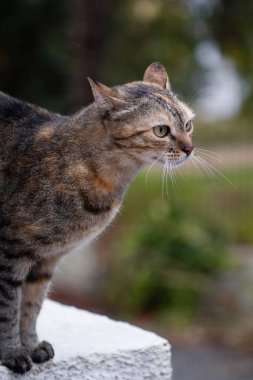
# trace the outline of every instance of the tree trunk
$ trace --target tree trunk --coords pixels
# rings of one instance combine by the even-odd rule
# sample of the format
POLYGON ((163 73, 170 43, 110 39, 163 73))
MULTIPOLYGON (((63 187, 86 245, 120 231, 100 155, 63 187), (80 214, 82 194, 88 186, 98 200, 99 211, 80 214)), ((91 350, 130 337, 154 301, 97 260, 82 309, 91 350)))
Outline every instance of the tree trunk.
POLYGON ((70 18, 69 29, 70 42, 73 56, 72 63, 72 74, 69 85, 70 91, 70 102, 74 109, 77 109, 92 101, 92 95, 86 78, 88 76, 94 79, 98 79, 101 65, 102 67, 103 57, 104 43, 108 34, 109 19, 111 0, 68 0, 69 20, 70 18))

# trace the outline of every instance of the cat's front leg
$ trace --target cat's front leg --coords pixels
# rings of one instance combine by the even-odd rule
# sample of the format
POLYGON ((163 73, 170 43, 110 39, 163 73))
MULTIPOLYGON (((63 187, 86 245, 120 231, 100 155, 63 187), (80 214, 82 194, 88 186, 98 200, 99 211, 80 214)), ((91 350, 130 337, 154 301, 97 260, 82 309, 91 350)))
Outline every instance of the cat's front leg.
POLYGON ((50 343, 45 341, 39 342, 36 330, 36 322, 44 299, 45 299, 51 278, 58 259, 54 259, 48 260, 43 260, 32 267, 22 288, 22 297, 21 310, 20 327, 21 339, 22 343, 30 352, 32 360, 37 363, 41 363, 51 359, 54 355, 54 350, 50 343))
POLYGON ((13 256, 6 251, 7 250, 0 249, 0 352, 2 364, 6 366, 15 372, 19 373, 23 373, 29 370, 33 364, 28 350, 24 347, 22 345, 20 338, 19 320, 20 316, 20 307, 21 287, 29 269, 29 265, 26 259, 19 256, 13 256))

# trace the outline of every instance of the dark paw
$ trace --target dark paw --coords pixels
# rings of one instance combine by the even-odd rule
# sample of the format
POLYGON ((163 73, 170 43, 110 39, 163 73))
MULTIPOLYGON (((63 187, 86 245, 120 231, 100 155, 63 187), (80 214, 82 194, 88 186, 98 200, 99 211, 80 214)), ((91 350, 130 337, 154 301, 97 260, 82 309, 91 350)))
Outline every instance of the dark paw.
POLYGON ((15 349, 4 356, 1 363, 13 371, 17 373, 23 374, 24 373, 30 370, 32 366, 32 362, 31 358, 27 349, 23 347, 22 347, 15 349))
POLYGON ((45 341, 42 341, 33 351, 31 354, 31 359, 32 357, 33 362, 37 363, 41 363, 49 360, 53 358, 54 356, 54 350, 51 344, 45 341))

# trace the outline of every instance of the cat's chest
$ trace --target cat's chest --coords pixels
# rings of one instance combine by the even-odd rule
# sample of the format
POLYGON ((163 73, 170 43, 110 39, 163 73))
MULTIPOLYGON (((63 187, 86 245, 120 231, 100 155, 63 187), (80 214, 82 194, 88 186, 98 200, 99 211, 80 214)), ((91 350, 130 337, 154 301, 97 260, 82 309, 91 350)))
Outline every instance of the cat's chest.
POLYGON ((94 239, 100 235, 107 226, 111 223, 118 213, 120 209, 121 203, 116 203, 112 205, 110 210, 99 215, 89 215, 89 217, 86 217, 81 225, 79 230, 77 234, 73 231, 71 240, 73 240, 73 244, 76 246, 87 244, 94 239))
POLYGON ((112 221, 115 217, 119 211, 121 203, 116 203, 112 205, 110 210, 103 212, 99 214, 91 213, 85 213, 80 219, 76 218, 74 222, 69 222, 68 226, 64 225, 60 231, 59 235, 52 237, 52 243, 47 249, 41 245, 38 250, 43 256, 50 256, 61 255, 66 253, 77 247, 84 246, 88 244, 93 240, 97 238, 112 221))

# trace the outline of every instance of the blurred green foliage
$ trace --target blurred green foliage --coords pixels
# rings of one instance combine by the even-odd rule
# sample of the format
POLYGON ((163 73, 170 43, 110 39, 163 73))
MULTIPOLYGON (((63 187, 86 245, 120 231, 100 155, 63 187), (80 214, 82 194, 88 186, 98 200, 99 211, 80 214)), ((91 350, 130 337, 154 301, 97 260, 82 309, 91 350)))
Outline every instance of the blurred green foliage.
POLYGON ((242 2, 225 0, 215 2, 184 0, 103 0, 83 1, 82 7, 80 0, 56 0, 52 3, 48 0, 14 0, 1 3, 0 22, 0 86, 1 90, 59 112, 67 112, 76 111, 79 106, 91 100, 91 93, 85 77, 89 76, 111 85, 141 79, 146 66, 159 59, 167 67, 173 90, 179 93, 185 101, 194 107, 195 100, 201 93, 204 69, 199 63, 195 55, 196 48, 200 42, 211 40, 215 41, 224 55, 232 60, 246 87, 247 94, 240 115, 235 119, 198 129, 201 140, 212 142, 230 139, 244 141, 251 137, 251 119, 253 95, 253 79, 251 66, 253 51, 253 33, 251 20, 253 12, 252 3, 247 0, 242 2))
MULTIPOLYGON (((76 75, 75 71, 83 69, 75 62, 82 62, 92 60, 96 48, 101 50, 99 63, 86 66, 90 72, 83 71, 79 76, 84 88, 88 87, 85 77, 90 76, 110 84, 116 84, 137 79, 141 79, 146 66, 152 62, 159 60, 167 66, 174 89, 184 96, 186 101, 193 100, 201 85, 202 68, 195 57, 195 48, 200 41, 212 39, 216 41, 226 56, 231 58, 248 86, 249 96, 246 102, 246 109, 250 114, 253 82, 251 66, 253 50, 252 23, 250 22, 253 12, 252 3, 248 1, 240 2, 236 1, 220 0, 215 7, 205 2, 194 2, 190 0, 127 0, 123 1, 111 0, 104 0, 102 5, 106 8, 102 19, 99 0, 85 1, 85 6, 79 7, 79 0, 56 0, 52 3, 48 0, 15 0, 1 3, 0 24, 0 88, 14 95, 59 111, 67 110, 72 102, 75 83, 70 80, 76 75), (82 13, 74 18, 73 13, 77 13, 79 8, 84 12, 83 19, 88 16, 93 19, 88 26, 95 31, 89 30, 82 22, 82 13), (96 33, 103 23, 102 33, 96 33), (97 22, 97 14, 99 14, 99 26, 97 22), (97 37, 92 41, 93 34, 97 37)), ((81 97, 81 92, 77 95, 81 97)))
MULTIPOLYGON (((177 187, 174 189, 170 181, 168 181, 168 197, 164 193, 163 202, 165 208, 167 203, 177 208, 181 208, 194 218, 198 216, 204 220, 208 220, 212 224, 221 226, 222 231, 233 239, 233 244, 253 244, 253 237, 252 233, 253 229, 253 178, 251 169, 231 169, 222 172, 228 177, 230 183, 220 176, 213 183, 206 173, 201 174, 194 172, 188 173, 184 172, 177 176, 177 187)), ((146 219, 146 212, 145 205, 152 208, 162 197, 162 185, 161 174, 159 170, 149 174, 147 185, 145 185, 145 171, 138 177, 132 185, 127 195, 124 208, 119 219, 119 223, 123 222, 128 225, 139 223, 142 216, 146 219)))
POLYGON ((105 59, 102 69, 103 77, 106 82, 110 84, 116 84, 138 79, 142 79, 145 68, 154 61, 162 61, 168 68, 170 77, 172 78, 173 86, 183 93, 188 95, 193 81, 194 75, 199 68, 194 58, 193 52, 196 41, 194 34, 194 20, 190 13, 185 10, 181 1, 153 0, 129 0, 122 2, 114 1, 114 9, 110 26, 109 27, 109 37, 106 42, 105 59))
POLYGON ((169 206, 162 202, 150 204, 145 216, 138 224, 129 229, 122 242, 115 248, 118 254, 115 253, 112 264, 109 269, 107 293, 111 302, 116 303, 118 311, 136 314, 148 312, 159 313, 175 310, 188 318, 195 314, 200 303, 210 290, 211 282, 220 270, 227 268, 228 264, 228 248, 229 240, 220 226, 212 224, 196 214, 192 214, 187 208, 180 208, 173 205, 169 206))
POLYGON ((120 239, 115 243, 113 237, 117 235, 114 230, 109 251, 111 251, 105 296, 112 306, 123 314, 134 315, 145 313, 152 313, 160 315, 175 314, 180 318, 190 320, 196 316, 207 296, 212 292, 217 276, 230 270, 233 266, 233 257, 230 252, 234 245, 248 245, 253 243, 252 231, 253 227, 253 221, 251 217, 253 213, 253 179, 248 170, 230 171, 226 174, 234 185, 234 187, 222 177, 214 185, 207 176, 201 176, 193 173, 178 177, 176 190, 168 183, 169 198, 165 193, 163 199, 161 193, 161 180, 159 171, 154 171, 153 175, 149 175, 148 183, 145 187, 145 173, 136 179, 128 194, 125 206, 118 221, 120 239))

